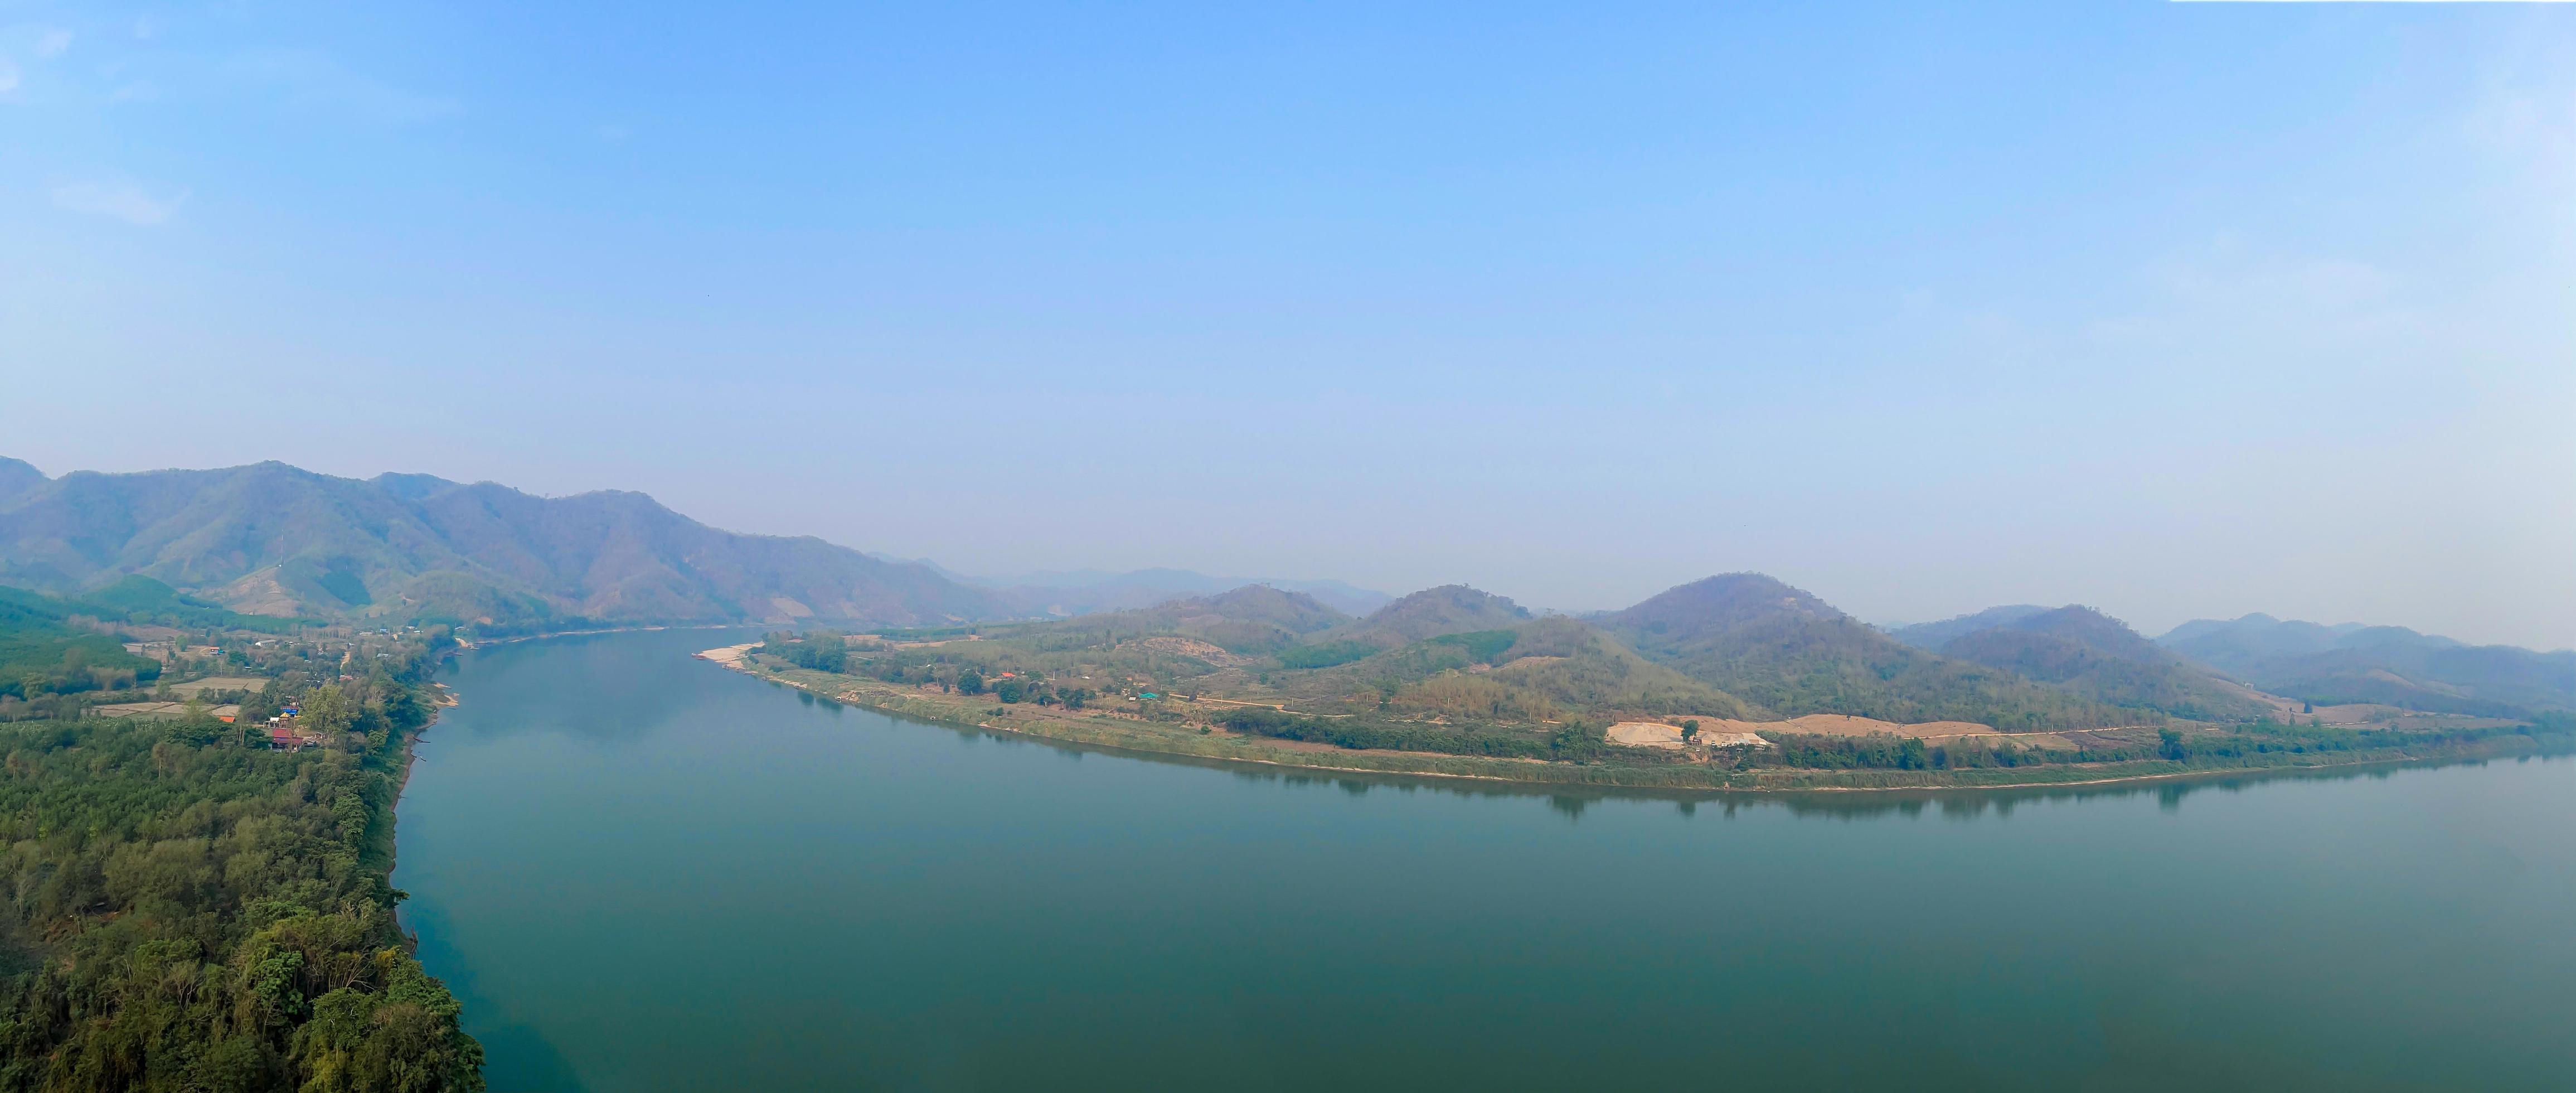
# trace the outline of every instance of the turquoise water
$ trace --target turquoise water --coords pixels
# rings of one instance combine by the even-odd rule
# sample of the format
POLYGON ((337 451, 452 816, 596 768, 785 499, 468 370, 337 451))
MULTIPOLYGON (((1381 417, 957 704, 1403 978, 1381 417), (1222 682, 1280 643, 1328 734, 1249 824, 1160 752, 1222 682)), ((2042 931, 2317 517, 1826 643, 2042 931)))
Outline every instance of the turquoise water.
POLYGON ((464 698, 427 736, 399 813, 400 885, 424 961, 463 996, 495 1090, 1536 1089, 1624 1086, 1940 1089, 2570 1089, 2576 1069, 2576 762, 2538 760, 2223 784, 2007 794, 1658 799, 1235 771, 993 737, 848 709, 687 658, 737 637, 674 631, 555 639, 475 651, 445 678, 464 698))

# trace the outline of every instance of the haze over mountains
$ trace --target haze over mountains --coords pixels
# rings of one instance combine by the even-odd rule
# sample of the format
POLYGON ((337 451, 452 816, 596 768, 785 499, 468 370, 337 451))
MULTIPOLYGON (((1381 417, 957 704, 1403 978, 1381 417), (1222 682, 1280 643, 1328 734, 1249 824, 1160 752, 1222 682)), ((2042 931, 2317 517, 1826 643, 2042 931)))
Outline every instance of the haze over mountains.
POLYGON ((2266 690, 2324 704, 2354 702, 2382 703, 2415 709, 2485 716, 2514 716, 2527 710, 2576 708, 2576 651, 2536 652, 2512 646, 2474 646, 2401 627, 2352 624, 2329 626, 2252 614, 2228 621, 2198 620, 2181 625, 2158 640, 2161 646, 2266 690))
POLYGON ((554 499, 416 474, 343 479, 273 463, 216 470, 46 476, 20 461, 0 459, 0 584, 75 595, 141 575, 237 611, 260 614, 473 622, 490 633, 653 623, 930 626, 1075 614, 1064 633, 1169 637, 1302 671, 1331 670, 1340 687, 1474 669, 1493 702, 1632 701, 1763 716, 1835 713, 1900 722, 1964 720, 2015 730, 2130 725, 2148 717, 2243 721, 2279 708, 2253 689, 2317 704, 2363 702, 2489 717, 2576 707, 2576 653, 2471 646, 2394 627, 2323 627, 2262 617, 2189 623, 2153 642, 2093 608, 2015 605, 1885 633, 1807 593, 1756 572, 1729 574, 1681 585, 1626 609, 1583 619, 1538 617, 1506 598, 1456 584, 1391 599, 1330 580, 1243 585, 1181 570, 1036 574, 1007 582, 962 580, 930 563, 889 560, 807 537, 742 535, 706 527, 639 494, 607 491, 554 499))
POLYGON ((0 583, 67 592, 141 573, 249 613, 486 620, 495 626, 633 622, 715 622, 822 617, 904 624, 1004 616, 1011 608, 990 591, 957 584, 922 566, 883 562, 818 539, 739 535, 712 529, 670 511, 643 494, 607 491, 562 498, 541 498, 491 483, 459 484, 428 476, 388 474, 364 481, 321 475, 274 462, 219 470, 105 474, 78 472, 50 479, 11 459, 0 472, 0 583))
MULTIPOLYGON (((1340 611, 1355 615, 1369 613, 1395 599, 1390 594, 1334 580, 1215 576, 1188 570, 1161 567, 1119 572, 1098 570, 1044 571, 997 577, 956 573, 928 559, 912 559, 955 581, 996 591, 1028 615, 1076 615, 1145 607, 1178 597, 1213 594, 1250 585, 1263 585, 1307 594, 1340 611)), ((905 561, 872 552, 870 556, 889 561, 905 561)))

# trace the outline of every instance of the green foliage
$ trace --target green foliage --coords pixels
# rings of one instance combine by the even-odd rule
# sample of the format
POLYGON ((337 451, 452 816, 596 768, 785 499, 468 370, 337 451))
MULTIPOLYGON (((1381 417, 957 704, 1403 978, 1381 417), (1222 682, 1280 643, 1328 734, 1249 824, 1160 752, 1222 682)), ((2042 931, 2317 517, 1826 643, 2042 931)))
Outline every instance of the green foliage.
POLYGON ((1744 765, 1824 769, 1942 770, 2065 764, 2097 764, 2160 760, 2188 768, 2231 768, 2280 756, 2370 753, 2391 758, 2429 757, 2527 732, 2533 735, 2576 733, 2576 715, 2545 728, 2538 724, 2426 732, 2383 729, 2346 729, 2259 721, 2224 731, 2192 732, 2166 729, 2156 732, 2152 742, 2113 741, 2071 749, 2024 748, 2007 739, 1976 737, 1936 745, 1884 733, 1860 737, 1764 732, 1775 748, 1747 754, 1744 765))
POLYGON ((1458 647, 1464 651, 1472 663, 1489 663, 1514 646, 1520 636, 1515 630, 1486 630, 1473 632, 1443 635, 1429 639, 1426 644, 1458 647))
POLYGON ((210 601, 181 593, 164 582, 138 574, 126 576, 113 584, 81 594, 73 603, 94 609, 100 617, 141 624, 163 625, 187 629, 209 629, 243 630, 282 635, 302 626, 318 625, 320 620, 250 615, 235 612, 210 601))
POLYGON ((1353 750, 1396 750, 1477 756, 1586 762, 1609 755, 1600 727, 1573 723, 1546 735, 1469 728, 1463 729, 1366 721, 1358 718, 1323 719, 1256 707, 1233 709, 1215 718, 1216 723, 1236 732, 1273 738, 1322 743, 1353 750))
POLYGON ((457 1027, 457 1001, 410 956, 392 913, 400 894, 386 884, 402 739, 427 716, 416 693, 383 680, 308 692, 306 712, 366 733, 367 746, 331 746, 289 755, 243 746, 202 725, 127 721, 39 722, 0 728, 0 875, 11 898, 0 921, 0 1090, 302 1090, 338 1092, 480 1090, 480 1047, 457 1027))
POLYGON ((782 632, 769 634, 758 652, 780 657, 799 667, 817 671, 839 672, 847 668, 849 648, 844 635, 837 631, 819 630, 805 633, 801 638, 794 638, 782 632))
POLYGON ((1291 669, 1317 669, 1331 667, 1363 659, 1380 651, 1379 647, 1370 643, 1353 640, 1337 640, 1291 647, 1280 651, 1276 656, 1282 666, 1291 669))
POLYGON ((0 697, 32 698, 44 694, 65 694, 130 686, 158 678, 160 662, 128 653, 115 638, 75 628, 69 621, 74 614, 90 614, 80 605, 15 588, 0 587, 0 697))

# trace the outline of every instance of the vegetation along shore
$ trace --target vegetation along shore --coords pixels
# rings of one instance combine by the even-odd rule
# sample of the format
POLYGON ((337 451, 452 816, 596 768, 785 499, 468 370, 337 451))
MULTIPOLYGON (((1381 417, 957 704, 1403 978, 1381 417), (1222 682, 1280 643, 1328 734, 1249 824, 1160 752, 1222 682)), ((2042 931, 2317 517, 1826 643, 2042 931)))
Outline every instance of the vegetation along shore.
POLYGON ((1589 619, 1534 616, 1502 598, 1458 586, 1423 591, 1355 619, 1299 594, 1262 586, 1075 619, 855 633, 815 629, 700 653, 699 657, 836 700, 918 718, 1125 750, 1284 766, 1555 784, 1713 790, 1827 790, 2050 785, 2393 762, 2459 760, 2576 748, 2576 716, 2554 709, 2485 717, 2369 703, 2325 704, 2261 691, 2168 654, 2109 618, 2079 607, 2021 616, 2007 633, 1977 627, 1946 644, 2032 664, 2024 673, 1922 651, 1763 576, 1741 573, 1682 587, 1628 611, 1589 619), (2051 657, 2081 666, 2050 679, 2051 657))
POLYGON ((357 627, 240 616, 148 581, 111 596, 64 600, 0 588, 0 633, 17 670, 0 704, 0 865, 11 901, 0 917, 0 1090, 58 1091, 295 1089, 352 1093, 481 1089, 481 1047, 459 1028, 460 1003, 420 966, 396 918, 394 815, 416 738, 447 700, 428 679, 454 641, 443 627, 357 627), (101 641, 101 628, 138 641, 101 641))

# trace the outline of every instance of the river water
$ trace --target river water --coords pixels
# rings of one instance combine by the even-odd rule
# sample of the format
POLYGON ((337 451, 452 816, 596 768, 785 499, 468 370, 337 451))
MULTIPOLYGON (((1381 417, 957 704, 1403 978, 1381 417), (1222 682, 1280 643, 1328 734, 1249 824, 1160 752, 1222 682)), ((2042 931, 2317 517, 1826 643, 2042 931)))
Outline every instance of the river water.
POLYGON ((464 699, 426 737, 399 813, 399 884, 424 962, 462 996, 494 1090, 1559 1089, 1583 1087, 1985 1089, 2565 1089, 2576 1081, 2576 762, 2532 760, 2319 777, 2041 792, 1679 799, 1286 774, 1146 759, 973 733, 849 709, 688 658, 688 652, 744 639, 701 630, 556 638, 474 651, 445 677, 464 699))

